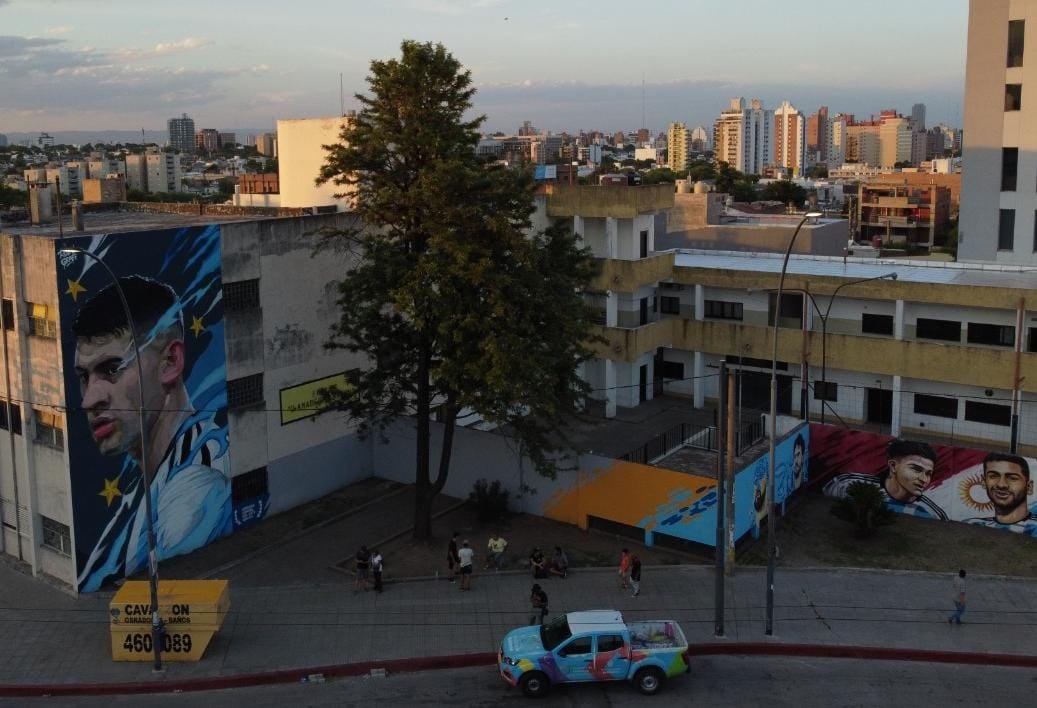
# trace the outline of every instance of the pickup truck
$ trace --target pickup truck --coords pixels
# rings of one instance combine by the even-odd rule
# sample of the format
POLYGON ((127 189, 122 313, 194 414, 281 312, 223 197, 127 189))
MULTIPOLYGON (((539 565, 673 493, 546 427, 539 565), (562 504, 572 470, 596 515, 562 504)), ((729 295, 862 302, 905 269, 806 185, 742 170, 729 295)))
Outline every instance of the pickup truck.
POLYGON ((527 696, 536 697, 544 695, 553 683, 631 680, 642 694, 651 695, 659 692, 665 679, 690 671, 687 640, 678 623, 671 620, 662 620, 626 623, 618 610, 593 610, 567 613, 544 625, 519 628, 508 633, 502 641, 498 657, 498 668, 501 675, 510 685, 520 687, 527 696))

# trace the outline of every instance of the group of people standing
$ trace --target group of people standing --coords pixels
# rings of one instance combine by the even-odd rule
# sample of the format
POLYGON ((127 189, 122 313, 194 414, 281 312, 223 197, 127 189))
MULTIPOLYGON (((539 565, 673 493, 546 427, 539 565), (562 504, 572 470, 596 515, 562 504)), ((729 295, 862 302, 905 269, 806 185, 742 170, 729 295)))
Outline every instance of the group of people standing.
MULTIPOLYGON (((447 557, 449 579, 452 584, 460 575, 462 592, 470 589, 473 570, 475 553, 468 540, 460 540, 459 532, 454 532, 448 544, 447 557)), ((560 546, 555 546, 553 555, 548 561, 539 547, 533 547, 529 557, 529 566, 532 576, 536 579, 542 579, 554 576, 565 578, 568 573, 569 561, 567 556, 560 546)), ((495 531, 490 536, 487 545, 485 569, 502 570, 505 564, 505 553, 508 546, 508 541, 495 531)))
POLYGON ((367 545, 362 545, 355 555, 355 571, 354 592, 367 588, 373 578, 373 589, 380 594, 383 590, 382 578, 384 566, 383 557, 378 549, 368 550, 367 545))

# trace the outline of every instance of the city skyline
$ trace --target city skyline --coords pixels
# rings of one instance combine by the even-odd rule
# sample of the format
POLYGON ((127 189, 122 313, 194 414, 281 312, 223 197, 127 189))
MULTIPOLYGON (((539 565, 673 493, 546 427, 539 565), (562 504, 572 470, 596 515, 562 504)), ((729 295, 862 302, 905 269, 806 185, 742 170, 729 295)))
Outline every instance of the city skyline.
POLYGON ((708 126, 733 96, 760 97, 771 108, 787 98, 809 114, 819 105, 864 116, 892 107, 905 112, 915 102, 927 103, 930 123, 960 124, 964 77, 966 1, 875 2, 866 13, 817 16, 811 4, 793 1, 777 7, 755 0, 734 7, 710 1, 646 4, 643 17, 631 17, 627 6, 616 2, 574 2, 564 6, 503 0, 394 0, 376 5, 305 3, 298 13, 276 13, 274 3, 231 1, 215 5, 186 0, 173 6, 97 0, 0 0, 0 96, 0 132, 161 128, 169 118, 188 112, 200 127, 273 126, 275 119, 336 114, 340 108, 339 77, 341 73, 346 109, 357 107, 352 93, 364 91, 369 61, 394 57, 403 38, 442 42, 473 74, 476 111, 487 115, 486 130, 512 131, 527 118, 545 130, 628 129, 644 126, 659 132, 671 121, 708 126), (926 46, 920 48, 918 27, 925 27, 926 46), (184 17, 195 18, 189 27, 178 31, 184 17), (266 36, 276 27, 277 42, 266 36))

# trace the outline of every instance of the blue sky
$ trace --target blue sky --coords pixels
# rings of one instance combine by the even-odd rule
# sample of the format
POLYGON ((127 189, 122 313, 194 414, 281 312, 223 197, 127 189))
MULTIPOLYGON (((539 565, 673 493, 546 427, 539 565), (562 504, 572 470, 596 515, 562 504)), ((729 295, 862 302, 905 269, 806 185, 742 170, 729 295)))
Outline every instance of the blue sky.
POLYGON ((611 131, 641 127, 643 77, 646 124, 658 132, 672 119, 707 126, 732 96, 760 97, 772 108, 786 98, 808 113, 824 102, 831 110, 867 115, 889 107, 909 113, 912 102, 927 103, 929 125, 943 120, 960 126, 968 0, 871 0, 865 3, 826 3, 815 0, 515 0, 19 0, 0 0, 0 132, 164 128, 166 119, 186 111, 200 128, 272 127, 276 119, 337 114, 339 107, 339 73, 343 75, 347 108, 355 105, 351 94, 363 90, 369 60, 396 56, 402 38, 442 42, 474 74, 476 110, 487 115, 486 129, 514 131, 524 118, 554 132, 582 128, 611 131))

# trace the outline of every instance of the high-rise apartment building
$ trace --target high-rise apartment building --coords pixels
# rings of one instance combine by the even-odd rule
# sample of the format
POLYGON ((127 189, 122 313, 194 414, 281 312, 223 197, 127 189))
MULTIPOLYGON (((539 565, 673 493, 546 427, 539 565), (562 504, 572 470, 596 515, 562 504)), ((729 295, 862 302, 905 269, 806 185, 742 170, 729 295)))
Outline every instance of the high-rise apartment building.
POLYGON ((690 132, 684 123, 669 123, 667 134, 667 158, 669 168, 675 172, 684 173, 688 168, 691 145, 691 139, 690 132))
POLYGON ((691 130, 691 149, 695 152, 700 152, 708 150, 711 146, 709 134, 705 127, 701 126, 697 126, 691 130))
POLYGON ((828 145, 829 111, 827 106, 821 106, 816 112, 807 118, 806 133, 806 148, 808 155, 807 163, 828 163, 827 149, 828 145))
POLYGON ((255 137, 255 145, 259 154, 268 157, 276 158, 278 154, 277 145, 277 135, 274 133, 261 133, 255 137))
POLYGON ((8 144, 8 139, 6 135, 1 133, 0 134, 0 147, 6 147, 8 144))
POLYGON ((210 153, 218 150, 221 144, 219 130, 211 129, 203 129, 197 132, 195 136, 195 146, 198 151, 210 153))
POLYGON ((880 163, 880 125, 878 121, 848 122, 846 130, 845 162, 878 167, 880 163))
POLYGON ((912 105, 911 114, 911 119, 914 125, 914 129, 919 132, 924 132, 926 129, 926 106, 922 103, 917 103, 912 105))
POLYGON ((774 129, 773 133, 774 155, 774 164, 786 169, 791 177, 801 176, 805 173, 806 150, 806 119, 787 99, 774 112, 774 129))
POLYGON ((824 152, 824 163, 830 169, 841 167, 846 158, 846 145, 848 120, 845 115, 838 113, 829 119, 826 131, 826 144, 824 152))
POLYGON ((193 153, 195 149, 195 125, 193 120, 184 112, 180 118, 172 118, 168 120, 169 144, 176 151, 188 153, 193 153))
POLYGON ((884 110, 880 113, 879 126, 880 149, 879 166, 890 169, 898 164, 912 163, 913 141, 913 135, 914 131, 911 119, 901 116, 894 110, 884 110))
POLYGON ((765 110, 760 99, 753 99, 747 108, 742 97, 731 99, 730 107, 722 113, 715 123, 713 143, 715 156, 718 161, 726 162, 736 169, 746 174, 761 174, 764 167, 771 164, 773 160, 772 130, 773 126, 773 111, 765 110))
POLYGON ((1022 264, 1037 264, 1037 0, 971 0, 969 11, 965 95, 965 133, 968 139, 964 152, 958 255, 960 259, 1022 264))

